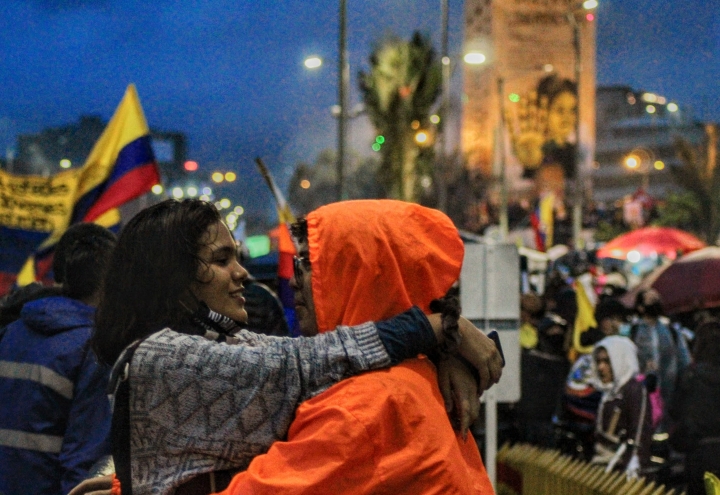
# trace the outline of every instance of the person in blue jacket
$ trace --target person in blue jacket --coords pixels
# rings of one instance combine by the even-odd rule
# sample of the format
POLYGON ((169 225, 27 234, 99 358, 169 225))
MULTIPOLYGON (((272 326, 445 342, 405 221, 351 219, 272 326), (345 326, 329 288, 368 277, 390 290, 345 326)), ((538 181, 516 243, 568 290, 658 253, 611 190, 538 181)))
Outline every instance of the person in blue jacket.
POLYGON ((21 494, 65 494, 86 477, 89 469, 98 459, 110 452, 109 436, 111 413, 107 392, 109 369, 99 364, 89 345, 95 310, 109 257, 116 242, 115 234, 97 225, 84 223, 71 226, 59 241, 53 266, 56 281, 61 283, 61 295, 41 298, 27 302, 22 308, 19 319, 7 327, 0 343, 0 493, 6 495, 21 494))

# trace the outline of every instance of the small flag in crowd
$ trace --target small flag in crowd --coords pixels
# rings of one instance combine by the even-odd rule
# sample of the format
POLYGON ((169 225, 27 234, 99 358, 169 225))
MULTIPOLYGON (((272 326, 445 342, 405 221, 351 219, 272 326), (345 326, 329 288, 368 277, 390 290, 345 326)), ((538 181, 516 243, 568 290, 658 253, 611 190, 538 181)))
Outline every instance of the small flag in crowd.
POLYGON ((271 191, 275 200, 278 214, 279 225, 277 229, 278 247, 278 296, 282 303, 290 331, 293 336, 299 336, 299 330, 296 320, 294 306, 294 291, 290 286, 290 281, 294 274, 293 258, 297 253, 296 247, 289 230, 289 225, 297 221, 288 204, 262 159, 256 157, 256 163, 260 172, 271 191))

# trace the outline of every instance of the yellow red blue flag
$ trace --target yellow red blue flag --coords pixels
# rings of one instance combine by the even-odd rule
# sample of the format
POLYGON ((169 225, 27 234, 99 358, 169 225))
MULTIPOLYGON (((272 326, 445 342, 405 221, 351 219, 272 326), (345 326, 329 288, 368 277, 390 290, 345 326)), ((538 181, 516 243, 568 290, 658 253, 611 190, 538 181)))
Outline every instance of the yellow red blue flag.
POLYGON ((0 294, 6 293, 15 282, 22 285, 47 276, 51 263, 53 247, 69 225, 80 222, 93 222, 109 227, 119 223, 120 217, 117 207, 149 191, 160 179, 151 144, 150 132, 134 85, 130 84, 113 116, 81 168, 59 173, 51 177, 15 176, 0 171, 0 294))

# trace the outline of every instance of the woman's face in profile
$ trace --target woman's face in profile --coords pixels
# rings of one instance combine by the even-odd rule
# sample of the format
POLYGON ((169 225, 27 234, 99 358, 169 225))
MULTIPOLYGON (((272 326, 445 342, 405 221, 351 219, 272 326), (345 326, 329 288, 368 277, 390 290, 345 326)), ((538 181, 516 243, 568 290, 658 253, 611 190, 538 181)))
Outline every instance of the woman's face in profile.
POLYGON ((598 373, 600 380, 604 383, 612 383, 614 379, 613 372, 609 356, 606 349, 600 347, 595 353, 595 360, 598 373))
POLYGON ((563 91, 555 96, 548 108, 548 131, 550 139, 554 140, 556 144, 561 145, 566 143, 575 130, 577 115, 577 99, 576 95, 569 91, 563 91))
POLYGON ((198 255, 203 262, 199 267, 196 281, 191 286, 192 293, 212 310, 237 322, 247 322, 247 313, 245 309, 245 305, 243 281, 247 279, 249 273, 239 264, 236 244, 227 227, 223 223, 219 222, 210 226, 201 239, 202 246, 198 255))

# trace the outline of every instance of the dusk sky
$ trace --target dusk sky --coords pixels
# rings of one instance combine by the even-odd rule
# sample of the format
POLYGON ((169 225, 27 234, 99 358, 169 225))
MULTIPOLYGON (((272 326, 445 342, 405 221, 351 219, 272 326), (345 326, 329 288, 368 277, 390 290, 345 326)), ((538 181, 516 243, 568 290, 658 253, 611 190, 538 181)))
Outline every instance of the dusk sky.
MULTIPOLYGON (((337 100, 337 0, 272 0, 1 0, 0 5, 0 153, 15 145, 17 134, 41 132, 44 128, 75 123, 82 114, 98 114, 108 120, 130 82, 135 83, 150 127, 155 129, 184 132, 189 139, 189 157, 198 161, 205 176, 216 169, 238 171, 248 203, 270 202, 252 159, 262 156, 283 184, 297 162, 312 162, 322 149, 336 147, 336 123, 328 110, 337 100), (325 57, 325 65, 312 73, 301 64, 312 53, 325 57)), ((720 8, 711 0, 599 0, 597 52, 598 85, 620 84, 657 93, 691 110, 698 119, 720 123, 720 8)), ((367 60, 374 43, 387 31, 407 39, 414 29, 431 34, 438 49, 440 36, 440 0, 348 0, 348 35, 352 82, 351 102, 358 103, 356 73, 368 67, 367 60)), ((450 37, 452 56, 460 56, 463 35, 462 2, 450 0, 450 37)), ((453 75, 454 98, 459 100, 461 70, 453 75)), ((363 122, 351 123, 351 133, 359 135, 363 122)), ((354 140, 350 147, 363 147, 362 140, 354 140)))

